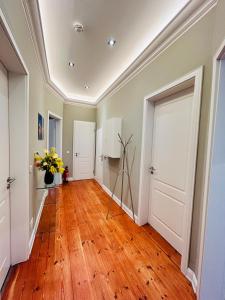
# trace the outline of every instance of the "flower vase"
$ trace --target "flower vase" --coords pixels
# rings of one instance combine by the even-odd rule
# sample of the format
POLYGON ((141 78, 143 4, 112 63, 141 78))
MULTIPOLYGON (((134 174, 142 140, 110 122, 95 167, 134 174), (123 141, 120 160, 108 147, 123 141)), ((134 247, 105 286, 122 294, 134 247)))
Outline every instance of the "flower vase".
POLYGON ((52 184, 54 180, 54 174, 52 174, 49 170, 48 172, 47 169, 44 177, 44 181, 46 185, 52 184))

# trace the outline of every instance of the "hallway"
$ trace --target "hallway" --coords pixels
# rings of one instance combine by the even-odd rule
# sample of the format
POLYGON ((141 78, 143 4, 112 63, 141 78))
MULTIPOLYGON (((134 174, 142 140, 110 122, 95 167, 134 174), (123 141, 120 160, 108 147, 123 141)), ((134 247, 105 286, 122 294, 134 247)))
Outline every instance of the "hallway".
POLYGON ((143 299, 150 299, 154 300, 163 299, 196 299, 190 284, 181 273, 179 269, 179 255, 149 226, 139 227, 112 201, 112 210, 114 217, 106 220, 107 205, 109 197, 94 180, 72 182, 57 189, 57 198, 55 202, 54 191, 50 193, 46 200, 34 245, 30 259, 26 262, 14 267, 11 278, 6 287, 2 300, 11 299, 19 299, 24 300, 29 299, 88 299, 143 299))

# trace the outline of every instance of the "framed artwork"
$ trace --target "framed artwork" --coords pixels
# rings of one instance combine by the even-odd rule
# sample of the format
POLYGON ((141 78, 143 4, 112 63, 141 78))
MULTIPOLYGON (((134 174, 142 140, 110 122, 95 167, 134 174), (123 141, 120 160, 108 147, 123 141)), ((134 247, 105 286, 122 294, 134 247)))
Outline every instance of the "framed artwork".
POLYGON ((40 113, 38 113, 38 140, 43 140, 44 138, 44 119, 40 113))

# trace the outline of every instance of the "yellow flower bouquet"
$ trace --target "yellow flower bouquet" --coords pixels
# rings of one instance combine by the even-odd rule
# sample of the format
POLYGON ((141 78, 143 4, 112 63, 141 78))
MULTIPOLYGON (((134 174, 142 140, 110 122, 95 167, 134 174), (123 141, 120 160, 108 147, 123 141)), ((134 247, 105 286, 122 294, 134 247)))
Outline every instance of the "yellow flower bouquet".
POLYGON ((45 176, 45 182, 46 184, 50 184, 53 183, 55 173, 59 173, 63 174, 64 171, 62 158, 60 158, 56 152, 56 150, 53 146, 51 149, 50 147, 50 151, 46 150, 44 152, 44 156, 41 156, 38 152, 34 154, 35 163, 36 167, 37 167, 41 170, 46 171, 45 176))

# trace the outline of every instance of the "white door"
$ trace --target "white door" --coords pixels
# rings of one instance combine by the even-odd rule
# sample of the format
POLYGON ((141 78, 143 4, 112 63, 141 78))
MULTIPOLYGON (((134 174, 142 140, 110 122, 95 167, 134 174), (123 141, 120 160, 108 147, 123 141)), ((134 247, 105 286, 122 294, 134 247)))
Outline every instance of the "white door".
POLYGON ((7 72, 2 64, 0 62, 0 133, 1 137, 0 156, 0 219, 0 289, 1 289, 10 266, 10 219, 9 196, 9 191, 7 188, 7 179, 9 176, 9 134, 8 111, 8 83, 7 72))
POLYGON ((96 168, 95 175, 96 179, 100 185, 101 184, 103 183, 103 143, 102 128, 98 128, 96 134, 96 168))
POLYGON ((95 122, 74 121, 74 125, 73 146, 74 144, 73 151, 73 176, 75 180, 90 179, 94 177, 94 168, 95 146, 95 122))
POLYGON ((151 171, 150 202, 149 222, 176 250, 181 254, 184 246, 187 207, 193 200, 193 189, 191 183, 195 173, 192 166, 193 147, 197 147, 197 143, 193 138, 193 94, 177 97, 176 95, 171 101, 162 102, 155 106, 153 141, 152 164, 153 170, 151 171))

